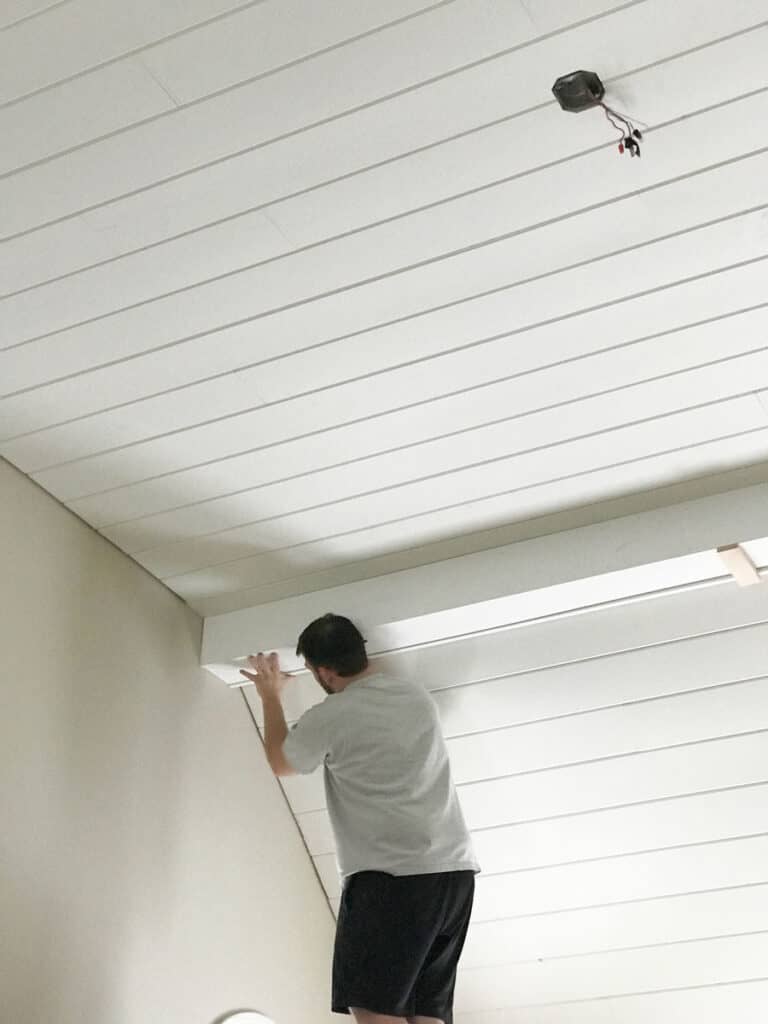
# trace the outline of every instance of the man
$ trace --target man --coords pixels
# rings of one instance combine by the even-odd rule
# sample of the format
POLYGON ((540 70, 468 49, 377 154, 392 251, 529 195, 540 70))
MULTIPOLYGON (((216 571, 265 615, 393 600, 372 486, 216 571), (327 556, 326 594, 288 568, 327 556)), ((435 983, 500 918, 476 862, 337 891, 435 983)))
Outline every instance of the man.
POLYGON ((290 676, 281 673, 276 653, 249 658, 253 671, 241 673, 255 683, 264 706, 266 753, 277 776, 311 772, 323 763, 327 806, 336 841, 338 862, 343 884, 333 960, 332 1011, 352 1014, 359 1024, 451 1024, 457 963, 466 937, 474 895, 474 874, 480 871, 454 787, 436 705, 424 687, 390 677, 368 662, 363 636, 349 619, 329 613, 311 623, 300 635, 296 651, 328 697, 307 712, 288 733, 279 695, 290 676))

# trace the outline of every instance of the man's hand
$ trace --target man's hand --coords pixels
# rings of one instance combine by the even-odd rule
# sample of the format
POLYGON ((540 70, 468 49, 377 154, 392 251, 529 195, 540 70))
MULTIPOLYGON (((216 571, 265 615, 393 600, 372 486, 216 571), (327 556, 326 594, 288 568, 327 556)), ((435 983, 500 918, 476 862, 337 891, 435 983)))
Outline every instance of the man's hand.
POLYGON ((255 684, 259 695, 262 699, 272 696, 279 697, 286 683, 293 677, 289 674, 285 673, 280 670, 278 654, 274 652, 267 656, 260 652, 255 656, 251 655, 248 659, 249 665, 256 671, 250 672, 241 669, 240 673, 255 684))

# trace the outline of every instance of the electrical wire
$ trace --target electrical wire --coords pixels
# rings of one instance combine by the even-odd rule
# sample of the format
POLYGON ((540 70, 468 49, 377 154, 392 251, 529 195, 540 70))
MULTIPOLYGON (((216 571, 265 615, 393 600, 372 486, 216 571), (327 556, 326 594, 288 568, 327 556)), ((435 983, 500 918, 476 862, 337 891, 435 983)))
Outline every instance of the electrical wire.
POLYGON ((619 112, 601 101, 597 104, 602 108, 607 120, 620 135, 618 146, 619 153, 629 152, 632 157, 640 156, 640 147, 639 143, 642 139, 642 134, 629 117, 619 112))

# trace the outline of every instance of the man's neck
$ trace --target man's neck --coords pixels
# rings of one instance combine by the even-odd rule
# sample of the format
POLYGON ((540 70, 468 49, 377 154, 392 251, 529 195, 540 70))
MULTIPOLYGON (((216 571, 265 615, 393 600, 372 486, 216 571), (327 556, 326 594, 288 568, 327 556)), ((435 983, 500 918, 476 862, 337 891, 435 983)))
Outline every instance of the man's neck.
POLYGON ((352 684, 361 680, 371 675, 375 674, 376 670, 374 666, 370 664, 361 672, 353 676, 345 677, 339 677, 340 684, 338 689, 334 692, 341 692, 352 684))

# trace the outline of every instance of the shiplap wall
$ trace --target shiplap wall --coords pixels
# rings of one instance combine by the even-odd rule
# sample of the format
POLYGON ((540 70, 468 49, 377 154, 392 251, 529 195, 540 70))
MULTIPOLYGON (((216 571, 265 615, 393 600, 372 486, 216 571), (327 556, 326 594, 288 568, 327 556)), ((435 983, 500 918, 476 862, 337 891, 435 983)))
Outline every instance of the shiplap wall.
MULTIPOLYGON (((381 661, 387 669, 420 680, 437 700, 461 802, 483 868, 457 988, 457 1024, 552 1024, 598 1020, 676 1021, 686 1008, 704 1023, 732 1019, 754 1020, 766 992, 768 934, 768 590, 725 583, 480 637, 391 654, 381 661), (712 991, 712 999, 702 999, 700 985, 712 991)), ((339 881, 320 772, 281 780, 334 909, 338 909, 339 881)), ((290 706, 297 712, 325 698, 313 681, 301 679, 290 706)), ((260 704, 246 691, 260 723, 260 704)))

